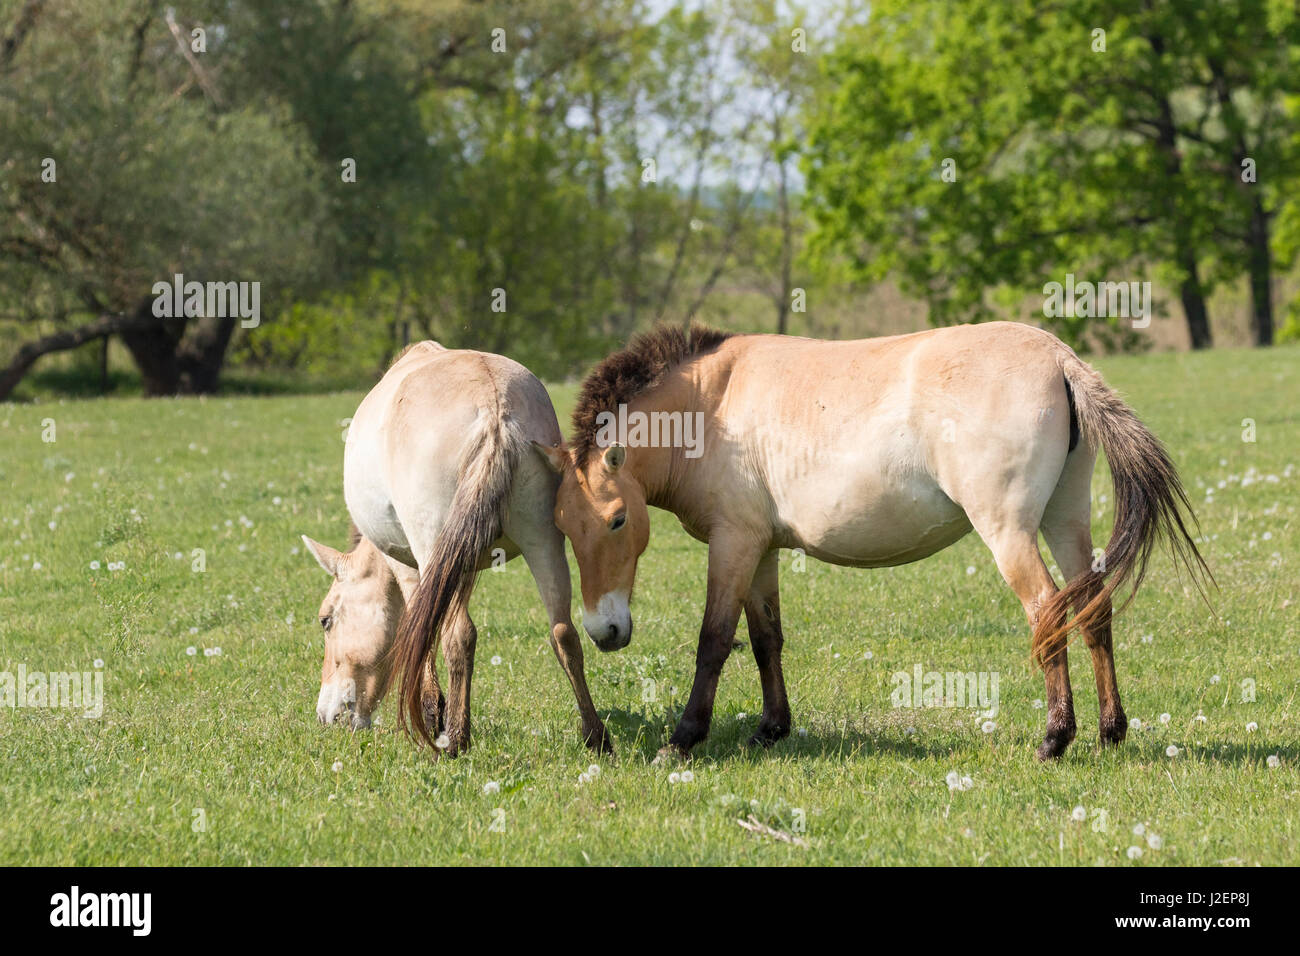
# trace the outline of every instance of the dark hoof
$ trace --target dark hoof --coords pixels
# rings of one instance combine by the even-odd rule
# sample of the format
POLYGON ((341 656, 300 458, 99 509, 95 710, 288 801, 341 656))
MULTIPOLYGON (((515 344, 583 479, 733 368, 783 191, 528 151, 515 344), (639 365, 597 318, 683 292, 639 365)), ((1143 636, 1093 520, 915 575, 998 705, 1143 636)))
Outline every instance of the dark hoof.
POLYGON ((1109 719, 1103 718, 1100 728, 1100 742, 1103 747, 1120 744, 1126 738, 1128 722, 1125 714, 1121 711, 1109 719))
POLYGON ((586 746, 595 753, 613 756, 615 751, 612 738, 603 724, 598 723, 593 729, 582 731, 586 746))
POLYGON ((1075 736, 1074 727, 1049 732, 1035 753, 1040 761, 1046 761, 1059 758, 1065 751, 1075 736))
POLYGON ((691 718, 683 717, 679 722, 669 740, 667 747, 660 751, 661 756, 667 748, 673 748, 683 756, 689 756, 691 749, 707 737, 709 726, 707 722, 702 723, 691 718))
POLYGON ((765 724, 761 722, 756 731, 747 742, 749 746, 767 748, 788 736, 790 732, 789 724, 765 724))
POLYGON ((435 738, 434 752, 439 756, 453 759, 467 753, 470 748, 470 738, 468 733, 452 734, 444 733, 435 738))

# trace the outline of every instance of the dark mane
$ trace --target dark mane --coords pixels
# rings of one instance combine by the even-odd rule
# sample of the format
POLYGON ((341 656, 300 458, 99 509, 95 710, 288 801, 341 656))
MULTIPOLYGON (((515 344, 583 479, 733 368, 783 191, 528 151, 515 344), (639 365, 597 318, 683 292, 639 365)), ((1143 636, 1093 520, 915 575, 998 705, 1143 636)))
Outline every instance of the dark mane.
POLYGON ((712 351, 733 334, 694 324, 687 333, 677 326, 661 325, 648 332, 635 336, 627 347, 608 356, 596 366, 584 381, 572 419, 573 435, 570 443, 579 467, 583 467, 596 446, 597 416, 602 412, 616 412, 619 405, 628 403, 636 396, 660 383, 668 371, 690 358, 712 351))

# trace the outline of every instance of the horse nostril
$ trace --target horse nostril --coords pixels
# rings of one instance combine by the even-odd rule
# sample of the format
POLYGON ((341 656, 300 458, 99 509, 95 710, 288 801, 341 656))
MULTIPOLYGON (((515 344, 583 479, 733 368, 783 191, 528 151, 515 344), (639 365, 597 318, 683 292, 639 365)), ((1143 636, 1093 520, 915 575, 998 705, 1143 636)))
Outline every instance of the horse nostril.
POLYGON ((618 635, 618 627, 614 624, 609 624, 607 631, 607 636, 610 641, 617 639, 618 635))

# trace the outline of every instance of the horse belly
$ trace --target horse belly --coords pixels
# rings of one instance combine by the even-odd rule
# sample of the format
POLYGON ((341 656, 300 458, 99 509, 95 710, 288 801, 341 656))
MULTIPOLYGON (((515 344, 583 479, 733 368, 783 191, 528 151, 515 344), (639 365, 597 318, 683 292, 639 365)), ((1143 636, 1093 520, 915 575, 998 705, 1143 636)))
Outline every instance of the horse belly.
POLYGON ((919 474, 890 478, 883 469, 866 474, 842 474, 811 489, 799 511, 785 522, 795 546, 820 560, 847 566, 880 567, 899 565, 925 558, 954 543, 972 529, 965 512, 946 495, 929 475, 919 474))

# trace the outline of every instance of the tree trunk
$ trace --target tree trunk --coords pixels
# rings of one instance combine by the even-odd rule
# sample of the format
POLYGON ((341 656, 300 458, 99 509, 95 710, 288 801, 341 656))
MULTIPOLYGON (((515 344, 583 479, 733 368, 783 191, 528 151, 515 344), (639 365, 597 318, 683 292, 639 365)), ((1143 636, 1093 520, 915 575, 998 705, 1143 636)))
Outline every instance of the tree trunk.
MULTIPOLYGON (((191 320, 184 318, 156 319, 154 324, 122 333, 121 337, 141 374, 143 391, 147 396, 154 397, 181 394, 210 394, 216 391, 227 351, 237 320, 233 317, 204 317, 191 324, 191 320)), ((139 309, 151 314, 153 299, 148 299, 139 309)))
MULTIPOLYGON (((144 394, 153 397, 176 394, 180 391, 181 373, 177 358, 177 347, 183 335, 186 321, 183 317, 170 319, 156 319, 156 324, 123 332, 121 338, 140 372, 144 394)), ((152 311, 153 300, 149 299, 140 306, 137 313, 142 309, 152 311)))
POLYGON ((1271 294, 1271 259, 1269 243, 1269 227, 1268 216, 1257 193, 1253 203, 1249 238, 1250 244, 1249 271, 1252 300, 1252 330, 1255 346, 1267 346, 1274 343, 1274 325, 1271 294))
MULTIPOLYGON (((777 334, 787 334, 792 292, 793 228, 790 207, 787 173, 783 156, 778 156, 778 189, 781 226, 781 297, 778 303, 777 334)), ((775 124, 774 139, 779 140, 781 132, 779 122, 775 124)))
POLYGON ((27 343, 20 347, 5 367, 0 368, 0 401, 6 400, 33 365, 44 355, 79 347, 90 341, 133 329, 147 322, 151 324, 157 320, 147 313, 143 318, 138 311, 130 315, 118 314, 104 314, 81 326, 61 331, 27 343))
POLYGON ((226 354, 237 320, 233 317, 208 317, 199 320, 198 324, 190 329, 177 352, 177 363, 181 373, 180 390, 187 394, 213 394, 217 389, 226 354))
POLYGON ((1180 295, 1191 340, 1191 347, 1196 350, 1212 347, 1212 337, 1208 317, 1208 312, 1203 290, 1200 281, 1196 256, 1188 247, 1180 250, 1179 254, 1185 275, 1180 287, 1180 295))

